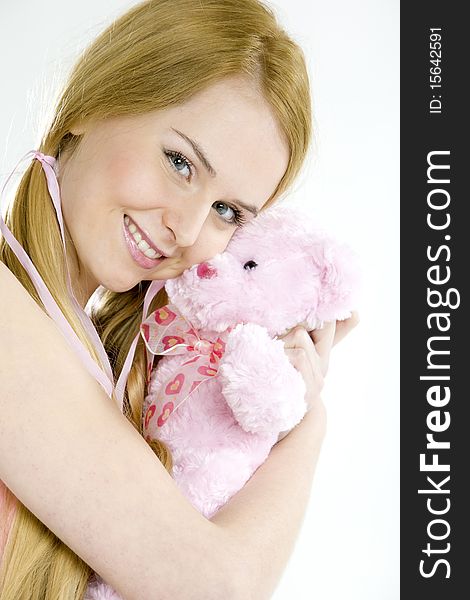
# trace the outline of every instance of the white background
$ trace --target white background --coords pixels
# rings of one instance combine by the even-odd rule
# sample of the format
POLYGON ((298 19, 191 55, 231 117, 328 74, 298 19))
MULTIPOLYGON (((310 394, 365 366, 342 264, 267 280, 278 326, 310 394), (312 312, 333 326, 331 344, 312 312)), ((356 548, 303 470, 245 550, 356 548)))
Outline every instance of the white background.
MULTIPOLYGON (((310 68, 314 106, 315 143, 308 164, 292 195, 295 201, 307 205, 322 225, 354 247, 361 258, 367 282, 360 307, 361 324, 332 351, 330 368, 323 395, 328 408, 328 429, 314 481, 310 503, 297 544, 273 600, 394 600, 399 598, 399 476, 399 330, 399 9, 398 0, 312 0, 277 0, 271 3, 288 31, 303 46, 310 68)), ((0 175, 2 182, 21 156, 37 146, 50 98, 80 51, 111 19, 136 2, 120 0, 83 0, 79 2, 3 0, 0 5, 0 45, 2 88, 0 103, 0 175)))

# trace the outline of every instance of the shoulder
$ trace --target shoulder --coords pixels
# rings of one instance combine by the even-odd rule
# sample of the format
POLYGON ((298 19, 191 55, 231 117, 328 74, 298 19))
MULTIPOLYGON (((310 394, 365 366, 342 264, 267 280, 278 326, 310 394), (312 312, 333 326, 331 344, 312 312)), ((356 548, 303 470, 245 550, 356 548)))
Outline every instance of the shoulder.
MULTIPOLYGON (((61 351, 64 345, 56 324, 30 294, 15 274, 0 260, 0 364, 10 361, 14 355, 24 352, 25 347, 33 349, 38 353, 38 349, 46 344, 52 349, 54 347, 61 351)), ((2 369, 0 385, 4 384, 5 369, 2 369)))
POLYGON ((12 302, 13 299, 19 296, 27 296, 31 298, 27 291, 16 277, 4 263, 0 260, 0 288, 2 293, 0 295, 0 303, 5 306, 12 302))
POLYGON ((8 285, 10 284, 12 279, 16 281, 17 281, 16 277, 13 274, 5 264, 0 260, 0 283, 2 286, 1 288, 3 293, 4 287, 4 285, 8 285))
MULTIPOLYGON (((7 356, 19 348, 30 337, 30 333, 33 329, 39 334, 47 337, 51 332, 53 322, 17 278, 1 260, 0 262, 0 363, 6 360, 7 356)), ((3 376, 1 383, 4 383, 3 376)))
POLYGON ((28 314, 33 314, 47 318, 47 316, 42 309, 36 302, 17 278, 4 263, 0 260, 0 324, 8 323, 11 319, 15 319, 15 315, 24 314, 26 310, 28 314))

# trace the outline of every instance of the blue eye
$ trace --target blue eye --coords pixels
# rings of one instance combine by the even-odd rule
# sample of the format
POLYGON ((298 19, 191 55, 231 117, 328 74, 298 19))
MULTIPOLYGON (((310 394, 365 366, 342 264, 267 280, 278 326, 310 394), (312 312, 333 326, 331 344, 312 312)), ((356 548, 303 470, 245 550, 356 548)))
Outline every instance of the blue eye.
POLYGON ((246 220, 242 212, 238 208, 230 206, 223 202, 218 201, 212 205, 225 222, 241 226, 246 222, 246 220))
POLYGON ((193 166, 191 162, 179 151, 175 151, 165 150, 164 152, 168 159, 172 167, 176 172, 180 174, 189 181, 193 173, 193 166))

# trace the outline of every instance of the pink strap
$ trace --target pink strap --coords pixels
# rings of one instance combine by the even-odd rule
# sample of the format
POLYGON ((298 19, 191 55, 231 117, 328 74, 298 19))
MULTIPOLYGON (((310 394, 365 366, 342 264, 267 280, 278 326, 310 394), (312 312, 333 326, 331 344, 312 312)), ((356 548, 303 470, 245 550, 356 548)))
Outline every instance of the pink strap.
MULTIPOLYGON (((140 337, 140 329, 132 343, 125 361, 120 375, 116 385, 116 395, 120 403, 119 405, 122 412, 122 404, 125 387, 137 344, 140 337)), ((160 289, 164 286, 165 281, 154 280, 151 283, 146 293, 144 300, 142 322, 146 317, 149 305, 160 289)), ((148 364, 151 365, 153 357, 150 359, 149 351, 147 351, 147 356, 148 364)))
MULTIPOLYGON (((67 287, 75 309, 101 360, 105 370, 104 372, 90 355, 61 311, 28 255, 10 231, 0 213, 0 230, 20 262, 28 273, 49 315, 56 323, 67 341, 76 352, 89 372, 101 385, 109 397, 113 397, 114 379, 108 356, 95 328, 90 318, 77 301, 72 289, 69 273, 67 269, 67 287)), ((56 159, 36 151, 29 151, 17 164, 5 183, 0 194, 1 197, 9 181, 21 162, 30 156, 40 161, 46 176, 48 189, 57 215, 63 245, 64 257, 66 252, 64 230, 61 208, 59 185, 55 173, 56 159)), ((125 362, 116 387, 116 399, 119 407, 122 412, 123 399, 126 382, 131 367, 140 331, 132 344, 125 362)), ((164 285, 165 281, 153 281, 147 291, 144 301, 143 319, 145 318, 148 307, 154 296, 164 285)))

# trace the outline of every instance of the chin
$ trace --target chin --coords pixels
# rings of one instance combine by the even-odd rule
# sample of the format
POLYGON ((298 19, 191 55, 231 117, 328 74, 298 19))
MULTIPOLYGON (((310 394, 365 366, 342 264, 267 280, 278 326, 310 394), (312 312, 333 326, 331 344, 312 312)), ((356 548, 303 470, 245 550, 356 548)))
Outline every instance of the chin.
POLYGON ((126 292, 130 290, 136 286, 140 282, 138 279, 129 277, 127 280, 123 280, 122 276, 113 278, 113 277, 108 275, 108 276, 101 278, 99 285, 109 291, 117 293, 121 293, 126 292))
POLYGON ((107 289, 113 292, 118 293, 122 293, 127 292, 133 289, 139 284, 140 284, 142 280, 140 280, 127 284, 117 285, 115 284, 110 286, 109 285, 107 289))

